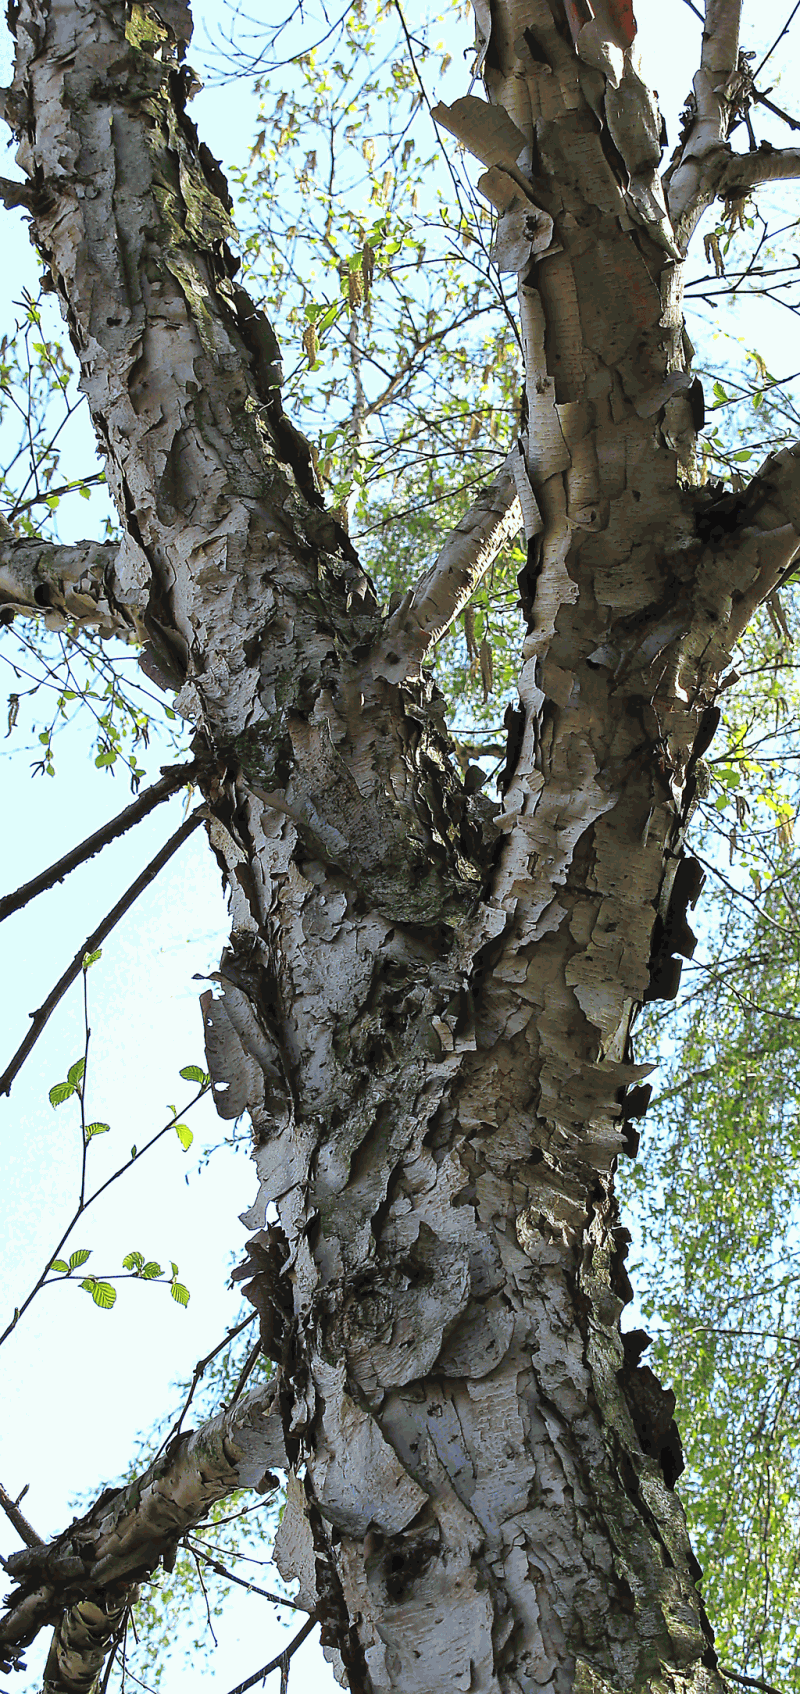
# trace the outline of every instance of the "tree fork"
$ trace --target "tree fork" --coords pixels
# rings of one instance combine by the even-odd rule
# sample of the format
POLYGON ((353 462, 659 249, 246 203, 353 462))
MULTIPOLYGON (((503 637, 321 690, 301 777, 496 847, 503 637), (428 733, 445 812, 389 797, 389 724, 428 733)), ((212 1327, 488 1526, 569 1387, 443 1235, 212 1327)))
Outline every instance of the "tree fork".
MULTIPOLYGON (((183 4, 124 9, 21 0, 14 108, 26 114, 19 161, 49 185, 32 225, 64 305, 121 516, 151 572, 145 624, 181 674, 180 708, 242 762, 210 800, 231 892, 232 941, 204 1010, 209 1066, 221 1115, 251 1114, 259 1179, 248 1284, 276 1370, 286 1451, 305 1479, 290 1486, 276 1557, 315 1611, 322 1590, 329 1651, 352 1687, 387 1694, 475 1693, 724 1694, 674 1482, 680 1461, 670 1396, 638 1362, 642 1337, 622 1339, 619 1317, 629 1294, 612 1180, 647 1069, 632 1062, 629 1028, 643 999, 676 988, 694 885, 681 854, 694 783, 732 644, 800 547, 800 448, 770 458, 737 505, 687 486, 703 393, 688 369, 680 302, 683 251, 659 185, 660 116, 636 66, 631 9, 612 0, 585 24, 559 0, 496 1, 481 52, 488 102, 467 96, 438 116, 483 162, 482 188, 499 211, 496 261, 518 276, 529 420, 514 476, 529 548, 521 585, 528 627, 499 814, 459 783, 430 685, 396 675, 373 591, 316 497, 307 461, 276 412, 277 348, 220 257, 233 237, 225 197, 184 116, 178 67, 190 29, 183 4)), ((719 123, 725 82, 706 39, 707 126, 719 123)), ((706 29, 725 58, 734 8, 713 0, 706 29)), ((683 230, 705 189, 693 168, 679 182, 683 230)))

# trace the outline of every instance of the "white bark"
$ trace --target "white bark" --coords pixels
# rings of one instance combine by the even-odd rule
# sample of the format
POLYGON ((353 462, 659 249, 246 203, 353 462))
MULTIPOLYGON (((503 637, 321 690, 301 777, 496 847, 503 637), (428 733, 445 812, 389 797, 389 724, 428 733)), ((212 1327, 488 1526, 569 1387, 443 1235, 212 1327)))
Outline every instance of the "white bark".
POLYGON ((739 61, 739 34, 741 0, 706 0, 700 67, 693 78, 693 90, 688 103, 685 129, 664 179, 670 215, 681 251, 685 254, 692 234, 704 211, 722 189, 723 174, 734 159, 728 138, 736 94, 742 86, 743 76, 739 61))
MULTIPOLYGON (((629 1030, 642 999, 675 992, 697 878, 681 850, 701 753, 714 730, 716 689, 738 632, 800 546, 800 449, 772 457, 746 494, 722 501, 682 483, 678 463, 690 461, 702 393, 685 368, 677 246, 657 180, 659 117, 625 31, 626 8, 600 4, 572 37, 555 3, 476 0, 490 106, 473 98, 452 109, 487 168, 483 186, 507 218, 501 252, 517 263, 530 421, 522 491, 529 541, 522 587, 527 633, 499 815, 459 783, 430 685, 387 676, 381 616, 347 539, 321 508, 306 449, 282 416, 272 331, 230 278, 228 210, 182 109, 176 54, 187 27, 180 0, 131 14, 96 0, 21 0, 15 85, 23 167, 49 186, 33 227, 65 307, 122 520, 150 565, 146 627, 157 630, 185 678, 180 696, 227 773, 208 790, 231 890, 232 942, 204 1008, 209 1065, 221 1114, 251 1113, 259 1178, 249 1285, 277 1371, 287 1459, 306 1478, 287 1508, 282 1559, 313 1575, 327 1639, 353 1689, 399 1694, 573 1694, 722 1694, 674 1480, 681 1464, 670 1399, 619 1332, 628 1288, 612 1175, 646 1102, 629 1030)), ((728 85, 712 65, 714 99, 728 85)))
POLYGON ((146 603, 147 562, 127 536, 121 544, 84 541, 68 545, 0 534, 0 621, 10 623, 16 615, 43 615, 46 627, 62 629, 68 625, 94 628, 104 637, 145 640, 142 616, 146 603))
POLYGON ((57 1625, 45 1675, 46 1686, 73 1694, 89 1689, 103 1663, 115 1627, 136 1584, 163 1561, 170 1569, 179 1540, 205 1517, 212 1505, 237 1489, 250 1488, 262 1492, 278 1484, 272 1469, 285 1467, 286 1455, 273 1381, 247 1394, 229 1413, 222 1413, 199 1429, 177 1436, 146 1470, 122 1490, 107 1490, 84 1518, 77 1520, 55 1541, 28 1548, 6 1560, 6 1569, 19 1586, 9 1597, 0 1627, 0 1661, 8 1669, 46 1623, 57 1625))

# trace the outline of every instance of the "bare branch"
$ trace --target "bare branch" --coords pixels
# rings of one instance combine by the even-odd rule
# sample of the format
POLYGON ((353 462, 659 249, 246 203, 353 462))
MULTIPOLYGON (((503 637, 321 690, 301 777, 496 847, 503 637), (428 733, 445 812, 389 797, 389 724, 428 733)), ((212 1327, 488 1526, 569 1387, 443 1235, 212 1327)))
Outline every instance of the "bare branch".
POLYGON ((775 149, 762 142, 758 151, 730 157, 720 176, 717 192, 734 198, 764 182, 800 178, 800 148, 775 149))
POLYGON ((284 1650, 261 1669, 231 1690, 229 1694, 243 1694, 257 1683, 262 1682, 274 1671, 280 1669, 282 1689, 291 1658, 316 1625, 317 1617, 311 1615, 284 1650))
POLYGON ((72 1694, 92 1686, 133 1590, 162 1560, 169 1567, 180 1538, 201 1521, 212 1505, 237 1489, 250 1488, 263 1492, 277 1484, 271 1469, 285 1467, 286 1461, 275 1383, 270 1381, 242 1399, 233 1412, 222 1413, 195 1431, 182 1434, 137 1478, 122 1489, 106 1491, 86 1515, 53 1541, 13 1554, 6 1568, 19 1585, 9 1598, 0 1627, 0 1665, 9 1670, 43 1627, 55 1623, 56 1632, 48 1661, 46 1684, 53 1694, 72 1694))
POLYGON ((43 1545, 42 1539, 34 1530, 19 1508, 19 1501, 24 1495, 25 1489, 16 1502, 0 1483, 0 1506, 12 1524, 18 1535, 28 1548, 43 1545))
POLYGON ((447 539, 432 567, 424 573, 389 617, 376 652, 374 670, 395 683, 411 675, 467 603, 477 585, 521 525, 522 514, 513 467, 515 457, 523 463, 516 447, 504 462, 497 476, 489 483, 447 539))
POLYGON ((30 1029, 0 1078, 0 1095, 9 1093, 14 1080, 59 1002, 81 971, 85 955, 95 951, 133 904, 206 815, 204 808, 198 808, 164 845, 112 909, 86 940, 38 1010, 32 1014, 30 1029))
POLYGON ((191 782, 199 768, 197 760, 186 764, 162 768, 161 778, 136 798, 132 804, 49 867, 27 882, 14 892, 0 898, 0 922, 22 908, 37 896, 65 878, 70 872, 93 857, 106 846, 140 821, 184 784, 191 782))
POLYGON ((663 179, 669 211, 678 243, 684 253, 700 216, 719 191, 717 178, 731 155, 727 139, 735 107, 735 96, 743 76, 739 61, 739 31, 741 0, 707 0, 700 67, 693 79, 693 91, 687 103, 687 123, 679 146, 663 179))

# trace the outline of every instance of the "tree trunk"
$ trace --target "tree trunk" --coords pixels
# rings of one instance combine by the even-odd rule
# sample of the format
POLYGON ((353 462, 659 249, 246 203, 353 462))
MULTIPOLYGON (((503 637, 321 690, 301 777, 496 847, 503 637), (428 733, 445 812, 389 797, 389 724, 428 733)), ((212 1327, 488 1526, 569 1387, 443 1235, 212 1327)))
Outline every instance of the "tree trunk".
MULTIPOLYGON (((268 324, 236 282, 225 181, 186 116, 186 5, 23 0, 15 11, 17 70, 8 110, 34 194, 33 232, 63 304, 121 519, 150 579, 144 623, 157 658, 217 762, 204 791, 217 820, 212 843, 229 879, 233 935, 203 1014, 215 1099, 224 1118, 250 1111, 259 1181, 247 1282, 276 1371, 288 1461, 305 1479, 290 1489, 279 1557, 316 1586, 326 1642, 355 1694, 721 1692, 675 1481, 682 1465, 671 1396, 638 1361, 645 1337, 619 1334, 628 1287, 612 1177, 648 1101, 629 1035, 640 1002, 675 993, 700 873, 681 848, 733 641, 800 547, 800 452, 773 456, 744 495, 720 499, 687 483, 703 391, 690 374, 681 311, 681 256, 659 185, 659 113, 635 66, 632 13, 619 1, 500 0, 475 2, 489 102, 468 96, 438 115, 487 167, 481 184, 500 212, 497 263, 518 275, 528 421, 513 467, 529 545, 520 585, 527 635, 499 808, 465 790, 451 755, 436 691, 419 668, 435 619, 422 590, 386 621, 345 534, 322 508, 308 449, 281 411, 277 347, 268 324)), ((697 184, 680 208, 689 229, 697 184)))

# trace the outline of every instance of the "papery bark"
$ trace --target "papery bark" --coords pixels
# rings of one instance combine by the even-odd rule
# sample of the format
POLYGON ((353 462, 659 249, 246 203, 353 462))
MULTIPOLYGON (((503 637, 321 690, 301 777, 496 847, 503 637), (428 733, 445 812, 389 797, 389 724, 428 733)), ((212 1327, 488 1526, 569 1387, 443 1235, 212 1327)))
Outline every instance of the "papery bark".
POLYGON ((286 1456, 273 1381, 247 1394, 229 1413, 221 1413, 198 1429, 174 1436, 160 1455, 124 1488, 106 1490, 89 1512, 54 1540, 31 1547, 6 1559, 4 1567, 18 1585, 9 1597, 0 1624, 0 1664, 11 1669, 44 1625, 54 1622, 56 1629, 44 1679, 48 1688, 68 1694, 91 1687, 106 1656, 110 1640, 136 1586, 161 1562, 171 1568, 180 1538, 204 1519, 212 1505, 240 1488, 263 1492, 278 1485, 272 1469, 285 1467, 286 1456))
POLYGON ((321 1606, 326 1646, 352 1689, 383 1694, 723 1691, 674 1482, 681 1464, 671 1396, 638 1361, 644 1338, 619 1333, 628 1286, 612 1176, 647 1102, 629 1031, 642 1000, 675 992, 700 877, 682 844, 732 642, 800 547, 798 452, 774 456, 745 495, 721 500, 687 483, 703 392, 688 370, 678 247, 661 192, 659 111, 636 66, 629 6, 476 1, 489 105, 471 96, 440 115, 485 164, 482 185, 501 213, 498 253, 518 270, 528 415, 517 487, 529 541, 520 585, 527 632, 498 815, 459 783, 430 684, 397 674, 374 597, 345 536, 321 507, 308 452, 280 410, 278 353, 268 325, 234 281, 225 187, 182 110, 188 82, 176 59, 188 29, 181 4, 123 11, 122 7, 22 0, 15 95, 23 166, 48 188, 33 227, 67 314, 121 518, 150 567, 146 621, 183 679, 179 702, 213 747, 221 775, 206 787, 231 896, 232 940, 203 1011, 215 1099, 223 1117, 251 1113, 260 1181, 247 1279, 277 1371, 287 1459, 297 1472, 282 1525, 281 1569, 303 1571, 321 1606))

